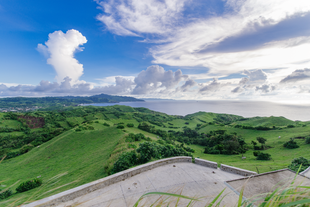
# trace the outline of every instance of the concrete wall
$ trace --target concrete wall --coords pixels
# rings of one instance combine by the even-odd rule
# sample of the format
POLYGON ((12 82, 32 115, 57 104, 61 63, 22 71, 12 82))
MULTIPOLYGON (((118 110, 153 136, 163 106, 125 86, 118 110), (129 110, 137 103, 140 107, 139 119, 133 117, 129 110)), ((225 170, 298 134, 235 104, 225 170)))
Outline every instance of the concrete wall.
POLYGON ((163 159, 149 163, 145 164, 123 171, 101 179, 83 185, 63 192, 26 205, 23 206, 28 207, 34 207, 38 206, 42 207, 55 206, 62 203, 62 202, 66 202, 96 190, 100 189, 128 178, 151 169, 168 164, 182 162, 192 162, 192 157, 179 156, 181 157, 176 157, 163 159))
POLYGON ((257 173, 255 172, 242 169, 235 167, 230 166, 222 164, 221 165, 220 169, 224 171, 241 175, 246 176, 256 175, 257 173))
POLYGON ((303 175, 304 175, 308 172, 310 171, 310 165, 307 169, 300 173, 298 174, 303 175))
POLYGON ((217 163, 215 162, 210 161, 202 159, 196 158, 195 159, 195 164, 201 165, 203 166, 217 169, 217 163))

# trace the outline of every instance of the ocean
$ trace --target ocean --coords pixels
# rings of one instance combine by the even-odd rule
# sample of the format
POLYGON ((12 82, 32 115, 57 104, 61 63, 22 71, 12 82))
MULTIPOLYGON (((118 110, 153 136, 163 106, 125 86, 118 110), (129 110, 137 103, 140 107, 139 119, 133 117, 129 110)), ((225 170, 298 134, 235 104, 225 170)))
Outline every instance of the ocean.
POLYGON ((239 115, 247 118, 250 117, 260 116, 261 117, 278 116, 282 116, 288 119, 296 121, 296 120, 303 121, 310 121, 310 105, 300 105, 282 104, 269 102, 251 101, 187 101, 165 100, 147 100, 144 102, 124 102, 112 104, 110 103, 86 104, 85 105, 103 106, 118 105, 125 105, 133 107, 144 107, 156 111, 165 113, 171 115, 180 115, 184 116, 190 114, 201 111, 207 112, 220 113, 239 115))

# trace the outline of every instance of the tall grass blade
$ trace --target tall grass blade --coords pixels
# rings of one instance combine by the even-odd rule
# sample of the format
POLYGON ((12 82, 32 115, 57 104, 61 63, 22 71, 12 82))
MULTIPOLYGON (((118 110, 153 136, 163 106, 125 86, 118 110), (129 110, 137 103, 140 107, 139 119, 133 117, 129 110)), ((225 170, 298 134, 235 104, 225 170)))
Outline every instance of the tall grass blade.
POLYGON ((208 206, 208 207, 212 207, 213 205, 218 199, 225 190, 227 188, 224 188, 213 200, 208 206))
POLYGON ((163 195, 170 196, 174 197, 187 199, 192 200, 197 200, 199 199, 189 197, 187 196, 177 194, 162 192, 148 192, 150 193, 143 194, 134 205, 134 207, 137 207, 139 203, 143 198, 144 197, 148 195, 163 195))

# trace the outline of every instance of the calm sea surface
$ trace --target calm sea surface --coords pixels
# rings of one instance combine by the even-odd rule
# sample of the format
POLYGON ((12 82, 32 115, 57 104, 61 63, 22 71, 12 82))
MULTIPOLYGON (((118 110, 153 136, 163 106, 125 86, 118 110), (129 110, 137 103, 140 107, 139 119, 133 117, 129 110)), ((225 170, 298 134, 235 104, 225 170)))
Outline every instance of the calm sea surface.
POLYGON ((282 116, 292 120, 310 121, 310 105, 296 105, 280 104, 268 102, 241 101, 185 101, 163 100, 148 100, 144 102, 123 102, 115 104, 109 104, 105 103, 97 104, 92 104, 90 105, 98 106, 125 105, 135 107, 143 107, 147 108, 151 110, 162 112, 171 115, 180 115, 184 116, 190 114, 201 111, 217 113, 222 113, 238 115, 245 117, 266 116, 282 116))

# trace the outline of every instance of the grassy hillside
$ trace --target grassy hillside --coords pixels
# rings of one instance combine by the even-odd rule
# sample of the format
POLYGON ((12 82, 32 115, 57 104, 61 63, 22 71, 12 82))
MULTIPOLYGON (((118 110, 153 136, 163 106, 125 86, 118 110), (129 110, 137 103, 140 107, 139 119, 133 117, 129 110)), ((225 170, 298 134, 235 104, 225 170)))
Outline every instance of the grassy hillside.
POLYGON ((11 152, 17 156, 3 160, 0 164, 0 189, 8 188, 15 189, 20 182, 39 177, 43 179, 43 186, 39 192, 35 189, 22 193, 14 195, 0 202, 0 206, 16 205, 23 202, 43 198, 101 178, 107 176, 116 161, 123 152, 134 150, 145 140, 126 142, 126 136, 130 133, 136 134, 141 133, 153 142, 165 145, 169 144, 178 147, 195 149, 193 156, 254 171, 258 169, 260 173, 285 168, 289 165, 293 158, 302 156, 310 159, 309 146, 302 137, 310 136, 310 122, 296 122, 280 117, 263 117, 245 118, 233 115, 200 112, 183 117, 179 116, 173 116, 153 111, 143 108, 133 108, 126 106, 110 106, 108 107, 77 107, 70 111, 50 112, 33 112, 24 114, 0 113, 0 127, 6 130, 0 132, 0 157, 11 152), (209 139, 207 135, 217 130, 243 138, 246 144, 245 160, 241 159, 242 154, 204 154, 205 145, 195 143, 204 143, 200 140, 209 139), (254 159, 252 142, 256 140, 256 137, 263 137, 267 140, 266 145, 268 149, 260 151, 271 154, 271 160, 263 161, 254 159), (44 117, 45 127, 32 129, 28 127, 26 122, 18 118, 19 115, 34 117, 44 117), (295 149, 288 149, 283 147, 284 143, 294 137, 300 137, 296 141, 300 147, 295 149), (20 155, 17 154, 26 144, 33 147, 30 151, 20 155), (264 130, 255 128, 246 129, 242 126, 258 127, 262 125, 264 130), (149 126, 148 131, 138 126, 143 123, 149 126), (134 127, 128 127, 131 123, 134 127))
MULTIPOLYGON (((41 196, 42 192, 30 199, 37 199, 51 195, 92 181, 106 176, 103 169, 103 165, 109 159, 110 155, 120 140, 124 135, 123 131, 112 127, 110 128, 102 126, 101 129, 88 131, 76 132, 72 129, 47 142, 25 154, 15 158, 4 161, 0 164, 0 176, 1 184, 7 186, 12 186, 12 190, 18 186, 13 184, 19 181, 24 181, 38 177, 42 178, 44 184, 50 179, 57 175, 65 173, 62 177, 44 187, 44 192, 51 191, 41 196)), ((16 204, 23 202, 32 196, 37 189, 34 189, 21 194, 17 194, 11 197, 10 201, 0 204, 2 206, 6 206, 10 203, 17 201, 16 204)))

